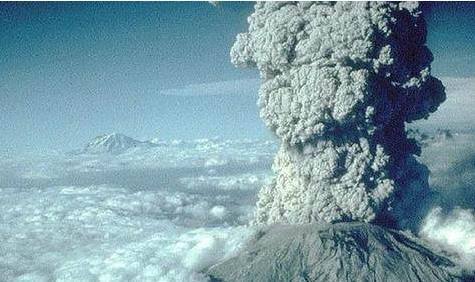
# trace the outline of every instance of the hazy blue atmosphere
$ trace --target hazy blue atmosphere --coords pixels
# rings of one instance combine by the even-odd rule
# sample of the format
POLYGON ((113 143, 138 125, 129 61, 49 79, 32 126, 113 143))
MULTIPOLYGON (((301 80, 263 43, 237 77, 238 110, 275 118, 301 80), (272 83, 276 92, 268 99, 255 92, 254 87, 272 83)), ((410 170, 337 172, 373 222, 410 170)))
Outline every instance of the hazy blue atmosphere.
MULTIPOLYGON (((67 150, 78 147, 97 135, 110 132, 121 132, 139 139, 159 138, 168 139, 185 139, 216 136, 227 138, 264 137, 269 136, 260 119, 255 104, 258 85, 258 72, 234 68, 229 62, 229 51, 236 34, 246 29, 246 18, 252 10, 253 3, 222 3, 215 7, 205 2, 183 3, 2 3, 0 11, 1 36, 0 61, 0 145, 3 151, 32 152, 54 149, 67 150)), ((438 3, 426 8, 429 30, 428 44, 434 55, 433 72, 437 77, 475 77, 474 38, 475 20, 473 16, 475 6, 471 3, 456 4, 438 3)))

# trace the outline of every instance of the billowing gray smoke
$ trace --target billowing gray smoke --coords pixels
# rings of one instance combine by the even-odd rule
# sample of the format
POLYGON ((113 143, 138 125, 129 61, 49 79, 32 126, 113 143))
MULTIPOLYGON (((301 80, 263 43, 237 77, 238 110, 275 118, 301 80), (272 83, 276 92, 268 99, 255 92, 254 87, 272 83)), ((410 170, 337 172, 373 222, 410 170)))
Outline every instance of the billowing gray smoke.
POLYGON ((267 126, 281 139, 281 147, 274 162, 275 180, 260 191, 255 223, 296 223, 353 221, 376 222, 391 226, 396 222, 406 226, 420 219, 416 211, 421 206, 420 200, 428 195, 427 168, 415 160, 414 155, 420 153, 420 148, 406 136, 405 123, 428 117, 445 98, 444 88, 441 82, 430 74, 431 53, 425 45, 426 27, 420 9, 416 3, 294 2, 266 2, 256 4, 254 13, 249 17, 249 31, 238 35, 231 52, 232 63, 242 67, 258 67, 263 81, 259 91, 260 114, 267 126))

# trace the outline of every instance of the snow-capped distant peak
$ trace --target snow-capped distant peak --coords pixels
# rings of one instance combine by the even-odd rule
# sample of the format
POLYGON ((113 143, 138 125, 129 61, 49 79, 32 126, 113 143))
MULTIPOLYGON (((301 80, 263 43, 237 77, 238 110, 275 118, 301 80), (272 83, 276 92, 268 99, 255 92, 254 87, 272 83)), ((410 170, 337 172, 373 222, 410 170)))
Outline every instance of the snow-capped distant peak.
POLYGON ((93 154, 104 153, 120 154, 131 148, 144 147, 151 147, 155 145, 150 142, 145 142, 134 139, 123 134, 117 133, 112 133, 110 134, 100 135, 95 138, 84 147, 84 152, 93 154))

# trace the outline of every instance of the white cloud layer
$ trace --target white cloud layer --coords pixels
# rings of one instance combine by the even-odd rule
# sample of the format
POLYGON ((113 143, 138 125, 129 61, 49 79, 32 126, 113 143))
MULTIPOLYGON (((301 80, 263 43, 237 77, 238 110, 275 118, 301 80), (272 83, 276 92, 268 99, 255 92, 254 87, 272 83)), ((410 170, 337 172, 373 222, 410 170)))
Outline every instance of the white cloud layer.
POLYGON ((422 227, 420 231, 421 236, 438 245, 447 251, 456 254, 456 259, 466 268, 475 270, 475 215, 473 210, 457 208, 445 215, 441 207, 437 207, 432 209, 425 219, 422 227))
MULTIPOLYGON (((0 275, 6 281, 76 281, 80 278, 86 281, 205 281, 200 270, 235 252, 253 231, 245 226, 252 218, 258 189, 271 180, 270 162, 277 149, 277 144, 265 141, 249 140, 236 141, 210 139, 169 142, 156 142, 161 146, 130 150, 118 155, 104 154, 64 155, 58 154, 39 157, 17 158, 0 158, 0 275), (211 167, 206 165, 210 158, 221 160, 211 167)), ((441 206, 441 212, 431 213, 420 234, 431 242, 452 253, 465 263, 473 256, 470 239, 473 235, 473 211, 462 211, 473 207, 475 175, 475 135, 453 134, 454 138, 433 139, 424 149, 422 159, 433 171, 430 184, 440 194, 433 206, 441 206), (457 204, 462 212, 449 213, 457 204)))
POLYGON ((254 209, 254 197, 256 189, 270 177, 269 163, 275 150, 275 144, 269 141, 202 139, 185 141, 155 141, 157 146, 150 146, 128 149, 120 154, 105 152, 101 153, 59 154, 20 158, 0 158, 0 259, 0 278, 11 281, 207 281, 200 271, 233 253, 253 230, 245 227, 254 209))
POLYGON ((256 95, 259 85, 259 79, 246 79, 244 80, 235 80, 215 82, 211 83, 195 84, 188 85, 181 88, 169 89, 161 90, 160 93, 162 95, 175 96, 203 96, 226 95, 256 95))

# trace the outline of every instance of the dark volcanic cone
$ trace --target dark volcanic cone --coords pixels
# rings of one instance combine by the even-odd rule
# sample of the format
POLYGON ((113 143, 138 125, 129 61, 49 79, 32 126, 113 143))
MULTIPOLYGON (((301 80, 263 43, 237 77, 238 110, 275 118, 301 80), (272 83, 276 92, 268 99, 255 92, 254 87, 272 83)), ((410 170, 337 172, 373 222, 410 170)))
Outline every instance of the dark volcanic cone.
POLYGON ((249 242, 245 249, 236 256, 214 266, 207 271, 213 281, 357 281, 465 281, 454 263, 443 255, 434 253, 419 240, 401 232, 366 223, 338 223, 334 224, 279 225, 267 227, 256 233, 255 237, 249 242))

